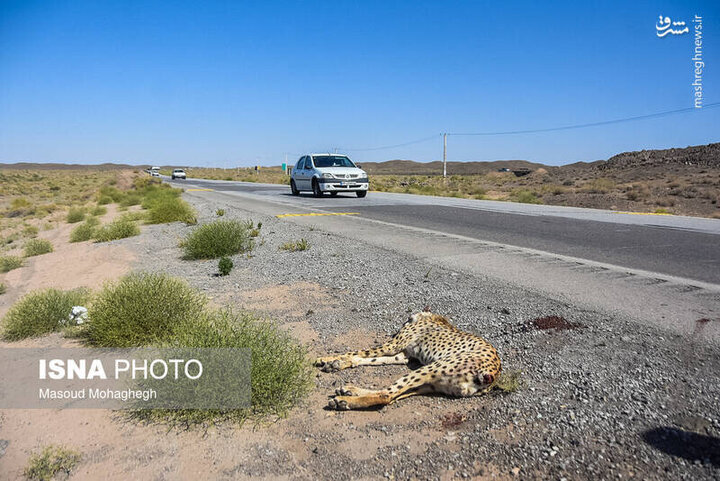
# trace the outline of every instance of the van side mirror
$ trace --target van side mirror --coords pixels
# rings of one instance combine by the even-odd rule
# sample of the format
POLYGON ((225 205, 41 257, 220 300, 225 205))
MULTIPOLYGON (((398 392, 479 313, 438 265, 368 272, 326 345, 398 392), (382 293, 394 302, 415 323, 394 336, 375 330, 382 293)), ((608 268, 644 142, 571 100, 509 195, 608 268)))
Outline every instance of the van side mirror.
POLYGON ((357 168, 361 168, 361 165, 359 164, 355 164, 357 168))

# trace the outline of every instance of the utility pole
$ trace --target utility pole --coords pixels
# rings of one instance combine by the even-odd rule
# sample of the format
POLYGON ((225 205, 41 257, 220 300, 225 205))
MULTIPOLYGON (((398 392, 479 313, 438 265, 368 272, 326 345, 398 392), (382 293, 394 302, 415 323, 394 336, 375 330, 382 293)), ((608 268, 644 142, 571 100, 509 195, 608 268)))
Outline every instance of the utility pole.
POLYGON ((447 170, 446 166, 447 158, 446 152, 447 154, 447 133, 443 133, 443 177, 446 178, 447 176, 447 170))

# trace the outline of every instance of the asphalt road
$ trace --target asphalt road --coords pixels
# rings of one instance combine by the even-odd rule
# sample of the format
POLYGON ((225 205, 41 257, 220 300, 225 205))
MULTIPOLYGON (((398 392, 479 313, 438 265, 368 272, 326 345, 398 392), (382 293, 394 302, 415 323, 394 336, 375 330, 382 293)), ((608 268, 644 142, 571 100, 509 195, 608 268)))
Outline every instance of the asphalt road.
POLYGON ((318 199, 306 194, 296 197, 291 196, 288 186, 190 179, 174 183, 179 186, 247 195, 283 206, 328 212, 354 212, 365 218, 396 224, 421 228, 567 256, 720 285, 720 220, 673 216, 639 215, 591 209, 536 205, 372 192, 362 200, 351 194, 342 194, 336 197, 325 196, 318 199))

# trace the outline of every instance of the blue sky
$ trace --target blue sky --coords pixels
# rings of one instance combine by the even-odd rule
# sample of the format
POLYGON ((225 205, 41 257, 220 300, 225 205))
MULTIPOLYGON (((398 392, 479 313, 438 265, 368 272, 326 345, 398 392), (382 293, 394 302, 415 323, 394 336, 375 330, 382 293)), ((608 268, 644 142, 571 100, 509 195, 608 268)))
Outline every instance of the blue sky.
MULTIPOLYGON (((381 161, 399 158, 423 161, 440 160, 442 153, 441 132, 502 131, 551 127, 628 117, 693 106, 692 35, 656 37, 655 23, 660 14, 689 23, 696 13, 704 18, 704 102, 717 102, 720 61, 720 6, 718 2, 449 2, 431 1, 223 2, 1 1, 0 2, 0 162, 34 161, 86 163, 114 162, 217 166, 274 165, 308 151, 343 150, 359 161, 381 161), (426 142, 385 150, 357 150, 402 143, 435 135, 426 142)), ((449 160, 524 159, 552 164, 601 159, 625 150, 676 147, 720 141, 720 107, 665 118, 555 133, 486 137, 449 137, 449 160)))

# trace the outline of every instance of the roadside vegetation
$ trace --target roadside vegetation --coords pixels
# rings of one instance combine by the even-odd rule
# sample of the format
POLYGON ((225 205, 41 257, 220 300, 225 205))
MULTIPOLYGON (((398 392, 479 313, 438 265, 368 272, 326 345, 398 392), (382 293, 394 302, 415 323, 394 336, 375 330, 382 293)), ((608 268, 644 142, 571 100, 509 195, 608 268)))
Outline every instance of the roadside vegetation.
POLYGON ((183 250, 185 259, 212 259, 251 251, 254 247, 253 233, 254 227, 251 221, 244 222, 235 220, 218 220, 202 225, 196 228, 179 244, 183 250))
POLYGON ((71 207, 68 212, 66 219, 68 223, 75 223, 83 221, 85 217, 85 211, 83 208, 75 207, 71 207))
POLYGON ((216 348, 226 347, 251 349, 252 355, 252 405, 251 409, 224 411, 190 410, 141 410, 133 413, 134 417, 150 421, 189 424, 200 424, 225 420, 241 422, 250 417, 263 417, 269 415, 283 415, 307 395, 312 386, 313 375, 305 348, 273 322, 257 318, 247 312, 224 310, 207 310, 207 299, 184 281, 164 274, 135 273, 107 285, 97 294, 89 310, 89 321, 83 335, 88 344, 97 347, 133 347, 146 346, 216 348), (159 303, 158 298, 168 301, 159 303))
POLYGON ((292 252, 309 250, 310 246, 309 242, 304 238, 297 241, 293 241, 287 242, 281 245, 278 249, 292 252))
POLYGON ((23 259, 17 256, 0 256, 0 273, 6 273, 12 270, 22 267, 23 263, 23 259))
POLYGON ((207 298, 184 280, 161 273, 131 273, 115 282, 109 282, 93 296, 86 290, 61 291, 53 289, 32 292, 13 305, 0 324, 3 340, 14 341, 62 330, 64 334, 94 347, 133 347, 240 348, 250 350, 252 359, 251 372, 251 408, 227 410, 168 410, 162 409, 133 411, 130 416, 147 421, 187 425, 229 421, 241 423, 249 418, 260 420, 268 416, 283 416, 309 393, 313 385, 314 374, 305 347, 271 320, 263 319, 245 311, 219 310, 207 308, 207 298), (89 306, 88 321, 77 326, 68 320, 74 305, 89 306))
POLYGON ((106 242, 139 235, 140 233, 140 228, 136 223, 129 219, 125 219, 121 217, 110 223, 96 228, 93 232, 93 239, 97 242, 106 242))
POLYGON ((45 254, 49 253, 53 251, 53 247, 50 241, 43 239, 30 239, 25 243, 24 248, 24 253, 25 257, 31 257, 45 254))
POLYGON ((225 276, 229 275, 233 268, 234 264, 232 260, 228 257, 225 256, 220 258, 218 265, 218 269, 221 276, 225 276))
POLYGON ((67 477, 82 458, 80 453, 61 446, 49 445, 43 449, 40 453, 33 454, 29 459, 23 474, 28 479, 32 481, 49 481, 53 479, 57 476, 67 477))
POLYGON ((73 306, 86 304, 90 298, 90 292, 85 289, 79 289, 64 291, 51 288, 32 292, 24 296, 11 307, 2 320, 2 338, 11 341, 15 341, 31 337, 35 337, 59 330, 66 325, 65 321, 69 318, 73 306))

